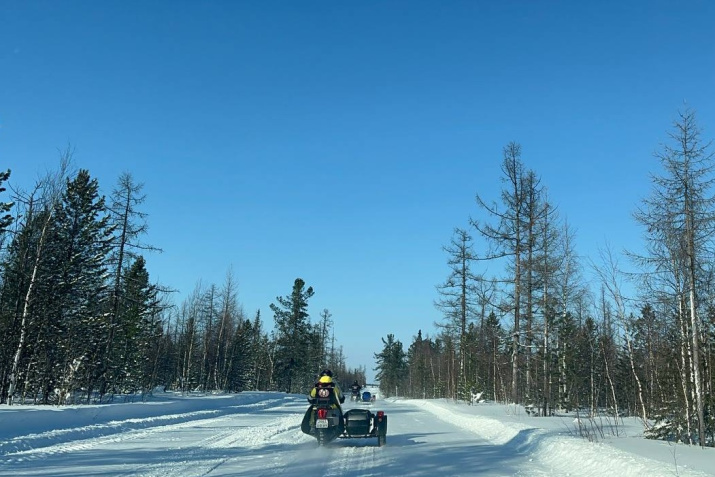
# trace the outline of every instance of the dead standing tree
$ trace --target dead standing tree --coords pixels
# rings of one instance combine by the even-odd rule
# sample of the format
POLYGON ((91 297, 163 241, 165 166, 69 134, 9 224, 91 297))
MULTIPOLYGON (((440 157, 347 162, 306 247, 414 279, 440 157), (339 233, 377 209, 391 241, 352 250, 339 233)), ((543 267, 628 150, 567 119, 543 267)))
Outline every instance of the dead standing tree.
POLYGON ((470 219, 471 224, 487 239, 492 247, 492 251, 483 259, 490 260, 509 259, 508 265, 511 275, 508 280, 513 286, 512 299, 508 306, 513 316, 512 343, 512 365, 511 398, 514 402, 519 402, 519 355, 521 344, 521 318, 524 298, 522 289, 526 275, 523 270, 525 258, 533 252, 530 248, 538 242, 529 233, 530 220, 537 220, 529 211, 536 210, 536 202, 540 197, 540 188, 538 178, 530 171, 525 171, 521 159, 521 147, 518 143, 512 142, 503 148, 502 181, 505 185, 501 195, 504 211, 500 212, 496 203, 488 204, 477 194, 476 200, 479 206, 498 222, 494 225, 483 223, 470 219))
POLYGON ((703 298, 710 283, 714 258, 712 238, 715 234, 715 198, 712 194, 713 178, 713 154, 708 151, 710 143, 702 144, 694 112, 688 109, 680 114, 669 137, 675 145, 664 145, 662 151, 655 155, 663 167, 664 175, 652 177, 653 192, 651 197, 643 201, 643 206, 633 216, 645 228, 648 255, 631 255, 648 273, 647 283, 654 285, 657 295, 669 300, 677 318, 681 335, 681 355, 683 394, 687 426, 691 426, 690 408, 693 407, 699 444, 705 445, 705 388, 701 348, 703 323, 706 312, 703 298))

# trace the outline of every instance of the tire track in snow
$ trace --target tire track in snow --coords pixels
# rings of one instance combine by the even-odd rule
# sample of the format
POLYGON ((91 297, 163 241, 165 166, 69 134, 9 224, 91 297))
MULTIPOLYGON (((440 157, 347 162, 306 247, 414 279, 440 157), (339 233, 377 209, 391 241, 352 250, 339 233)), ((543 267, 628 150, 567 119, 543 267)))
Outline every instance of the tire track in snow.
POLYGON ((343 447, 341 450, 339 463, 325 473, 322 477, 331 477, 340 476, 344 477, 353 476, 360 477, 373 475, 366 470, 377 466, 375 464, 376 451, 377 447, 367 446, 361 446, 359 447, 343 447))
POLYGON ((40 459, 53 455, 70 453, 80 451, 85 451, 93 448, 111 444, 146 438, 155 434, 195 426, 198 421, 207 424, 218 423, 232 417, 224 415, 223 417, 203 419, 195 419, 191 421, 174 424, 156 426, 144 429, 133 429, 123 432, 121 431, 113 434, 76 440, 70 440, 47 446, 20 450, 6 453, 3 461, 3 465, 22 461, 40 459))
MULTIPOLYGON (((213 471, 230 461, 245 458, 245 452, 251 449, 263 447, 274 438, 283 434, 294 436, 299 429, 300 415, 295 414, 274 419, 258 426, 252 426, 230 427, 216 435, 210 436, 189 447, 177 448, 172 451, 172 455, 166 459, 168 462, 146 465, 141 468, 127 471, 124 475, 138 477, 165 477, 169 475, 179 475, 183 477, 202 477, 210 475, 213 471)), ((285 442, 293 442, 295 439, 286 439, 285 442)))
POLYGON ((272 452, 268 455, 257 455, 255 459, 270 459, 272 463, 263 465, 260 471, 243 474, 253 477, 266 477, 282 475, 295 475, 305 469, 308 474, 318 477, 364 477, 376 475, 382 475, 380 465, 383 448, 379 448, 375 445, 367 444, 370 439, 338 439, 324 446, 319 446, 315 438, 305 435, 297 429, 280 434, 272 443, 287 446, 286 451, 272 452), (318 461, 322 465, 315 465, 318 461))

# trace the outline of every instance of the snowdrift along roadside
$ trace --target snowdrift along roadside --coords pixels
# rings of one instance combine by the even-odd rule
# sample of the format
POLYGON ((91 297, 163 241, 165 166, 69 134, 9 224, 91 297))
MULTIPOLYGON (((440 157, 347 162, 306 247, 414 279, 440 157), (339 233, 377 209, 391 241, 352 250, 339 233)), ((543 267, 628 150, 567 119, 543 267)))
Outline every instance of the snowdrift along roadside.
POLYGON ((26 405, 0 406, 0 456, 10 453, 52 444, 53 442, 106 436, 132 430, 190 422, 199 419, 238 413, 243 409, 255 411, 259 408, 271 407, 280 401, 295 399, 282 393, 246 393, 238 394, 183 395, 176 393, 161 393, 145 402, 119 403, 94 405, 50 406, 36 406, 26 405))
POLYGON ((522 408, 493 404, 480 404, 475 406, 459 405, 447 400, 402 400, 443 420, 473 433, 495 445, 504 446, 520 454, 524 454, 560 475, 599 476, 611 475, 640 477, 669 476, 715 476, 715 449, 681 445, 677 446, 660 441, 646 440, 642 435, 642 430, 637 423, 631 423, 620 430, 621 437, 606 437, 608 431, 594 442, 578 435, 573 417, 555 418, 527 417, 522 408), (623 440, 630 440, 627 450, 618 449, 623 440), (638 439, 639 445, 633 446, 633 439, 638 439))

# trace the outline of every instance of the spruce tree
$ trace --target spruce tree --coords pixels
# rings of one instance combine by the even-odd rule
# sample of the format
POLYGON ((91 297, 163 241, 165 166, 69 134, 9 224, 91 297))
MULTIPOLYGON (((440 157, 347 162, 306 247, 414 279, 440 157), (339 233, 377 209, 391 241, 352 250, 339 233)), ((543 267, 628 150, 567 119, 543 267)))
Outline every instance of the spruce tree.
POLYGON ((374 356, 376 361, 377 379, 380 383, 380 392, 386 396, 397 396, 401 391, 406 393, 405 384, 405 379, 408 374, 407 356, 400 341, 395 339, 394 334, 388 334, 387 337, 382 339, 383 349, 380 353, 375 353, 374 356))
POLYGON ((306 287, 304 280, 300 278, 296 278, 290 295, 276 298, 278 304, 272 303, 270 307, 274 314, 276 337, 276 369, 275 376, 279 386, 288 393, 299 392, 306 392, 312 384, 312 376, 317 370, 310 368, 311 337, 312 329, 309 321, 308 306, 308 300, 315 294, 312 287, 306 287))
POLYGON ((155 345, 158 313, 158 304, 156 287, 150 283, 149 276, 144 258, 139 256, 125 273, 122 282, 121 293, 123 297, 122 305, 118 310, 117 328, 113 334, 114 342, 112 349, 117 354, 113 358, 117 371, 113 380, 108 382, 124 392, 134 392, 152 384, 150 379, 147 375, 149 352, 155 345))
POLYGON ((54 252, 46 265, 55 271, 52 282, 54 320, 57 324, 59 334, 52 337, 58 349, 56 361, 50 364, 62 379, 60 402, 66 399, 69 392, 81 386, 87 390, 89 400, 94 389, 102 361, 106 358, 104 351, 109 330, 104 319, 107 307, 106 259, 111 246, 112 230, 108 226, 108 219, 104 197, 99 195, 98 181, 91 178, 87 170, 81 169, 73 180, 68 180, 66 189, 56 210, 52 236, 50 242, 54 252))

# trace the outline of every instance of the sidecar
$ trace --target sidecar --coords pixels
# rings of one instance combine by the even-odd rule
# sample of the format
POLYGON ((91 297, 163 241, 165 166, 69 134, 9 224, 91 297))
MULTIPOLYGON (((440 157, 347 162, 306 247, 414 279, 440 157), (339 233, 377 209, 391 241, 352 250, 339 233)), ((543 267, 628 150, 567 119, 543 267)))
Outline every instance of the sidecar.
POLYGON ((347 410, 343 415, 344 421, 344 431, 338 438, 377 438, 377 445, 381 447, 386 444, 387 424, 387 415, 382 411, 372 412, 368 409, 356 409, 347 410))

